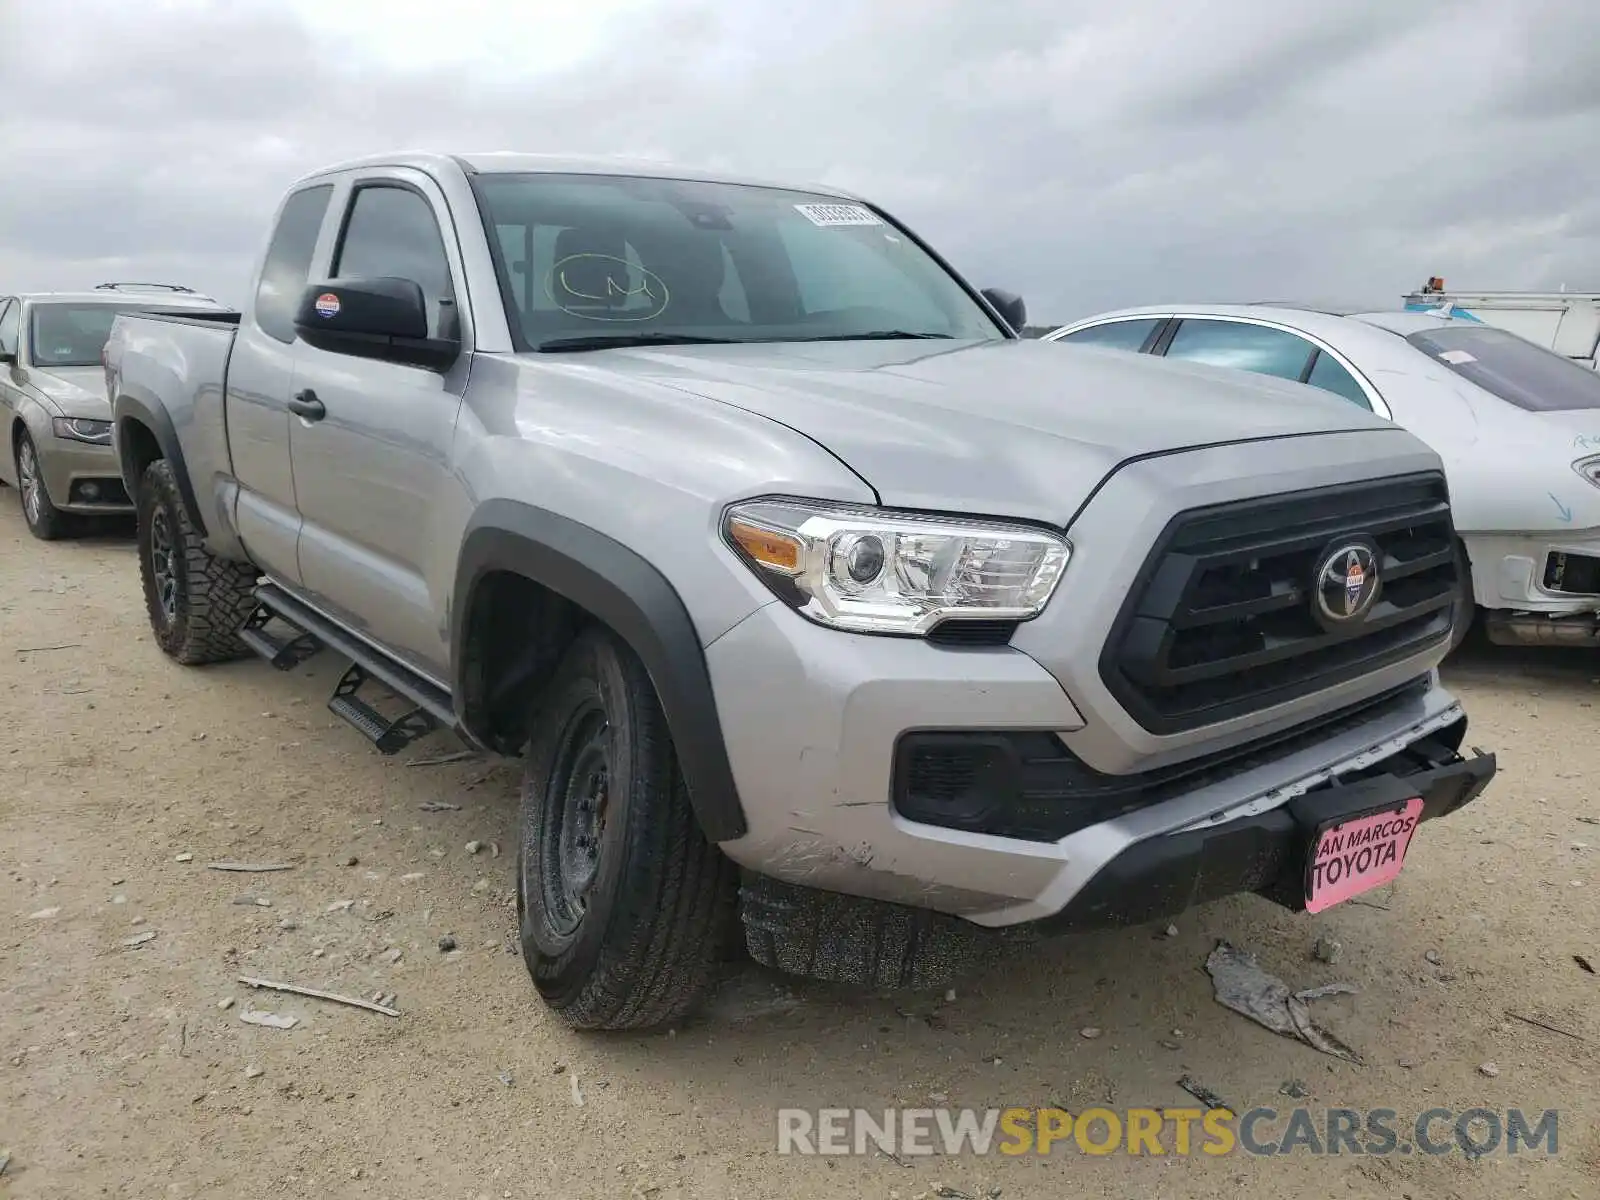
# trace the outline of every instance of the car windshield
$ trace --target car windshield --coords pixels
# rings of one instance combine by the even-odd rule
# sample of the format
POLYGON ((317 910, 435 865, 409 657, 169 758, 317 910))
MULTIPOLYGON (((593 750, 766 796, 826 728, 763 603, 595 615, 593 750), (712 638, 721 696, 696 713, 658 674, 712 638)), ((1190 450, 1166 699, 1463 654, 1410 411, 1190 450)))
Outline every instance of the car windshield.
POLYGON ((87 304, 54 302, 33 305, 30 329, 30 360, 40 368, 98 366, 113 323, 117 314, 139 307, 135 305, 87 304))
POLYGON ((487 173, 473 177, 518 349, 553 352, 652 343, 756 342, 900 338, 999 339, 1007 336, 966 289, 909 235, 867 207, 828 196, 757 186, 625 176, 487 173))
POLYGON ((1406 339, 1473 383, 1517 407, 1531 411, 1562 411, 1600 408, 1600 374, 1508 331, 1463 323, 1413 334, 1406 339))

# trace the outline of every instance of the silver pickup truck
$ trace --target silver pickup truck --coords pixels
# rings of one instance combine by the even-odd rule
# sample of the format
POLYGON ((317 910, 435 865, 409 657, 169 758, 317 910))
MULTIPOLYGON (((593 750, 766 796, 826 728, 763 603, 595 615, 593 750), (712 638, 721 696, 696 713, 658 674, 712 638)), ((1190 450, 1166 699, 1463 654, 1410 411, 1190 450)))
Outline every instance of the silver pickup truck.
POLYGON ((518 884, 522 946, 534 981, 550 1006, 579 1028, 640 1028, 679 1020, 739 941, 762 963, 826 979, 918 987, 1028 934, 1147 922, 1229 893, 1250 892, 1313 913, 1395 876, 1417 826, 1475 798, 1495 771, 1493 755, 1461 754, 1466 718, 1436 677, 1459 598, 1447 491, 1438 458, 1408 433, 1315 390, 1227 371, 1024 341, 1019 299, 970 287, 907 227, 859 197, 641 165, 499 154, 373 157, 306 177, 284 199, 240 317, 119 317, 106 353, 117 450, 139 514, 139 558, 155 640, 183 664, 258 653, 283 669, 325 650, 350 661, 329 706, 388 753, 439 726, 524 763, 518 884))

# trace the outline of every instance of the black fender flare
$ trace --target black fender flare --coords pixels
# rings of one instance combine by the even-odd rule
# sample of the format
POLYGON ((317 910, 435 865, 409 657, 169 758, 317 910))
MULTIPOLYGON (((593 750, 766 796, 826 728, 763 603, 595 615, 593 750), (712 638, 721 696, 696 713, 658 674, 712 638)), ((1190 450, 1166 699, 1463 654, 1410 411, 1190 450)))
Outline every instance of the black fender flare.
MULTIPOLYGON (((660 571, 622 543, 578 521, 515 500, 488 500, 476 510, 467 528, 459 557, 452 607, 452 690, 457 697, 467 696, 465 640, 474 591, 487 573, 505 571, 520 575, 566 598, 609 626, 638 655, 656 689, 697 819, 709 841, 720 842, 742 837, 748 829, 725 745, 706 659, 695 627, 680 596, 660 571)), ((471 731, 472 713, 460 712, 471 731)))
POLYGON ((194 491, 176 432, 169 415, 163 408, 153 408, 130 396, 119 394, 113 405, 116 451, 121 475, 130 498, 137 504, 138 479, 133 470, 128 425, 135 421, 151 431, 164 458, 171 462, 180 494, 190 520, 202 537, 207 536, 208 530, 194 491))

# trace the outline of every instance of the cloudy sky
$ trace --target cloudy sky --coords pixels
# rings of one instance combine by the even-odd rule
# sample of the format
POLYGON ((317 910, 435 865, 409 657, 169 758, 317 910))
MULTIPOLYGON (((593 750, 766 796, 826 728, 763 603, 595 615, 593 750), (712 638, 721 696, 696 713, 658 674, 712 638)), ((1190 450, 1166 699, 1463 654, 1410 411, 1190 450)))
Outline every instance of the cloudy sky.
POLYGON ((932 241, 977 283, 1021 291, 1034 321, 1061 320, 1124 304, 1174 300, 1295 298, 1390 305, 1433 273, 1460 287, 1600 289, 1600 3, 1595 0, 1042 0, 267 0, 0 0, 0 292, 78 286, 110 278, 182 281, 238 304, 281 189, 304 171, 356 154, 400 148, 642 154, 802 181, 819 179, 868 194, 932 241))

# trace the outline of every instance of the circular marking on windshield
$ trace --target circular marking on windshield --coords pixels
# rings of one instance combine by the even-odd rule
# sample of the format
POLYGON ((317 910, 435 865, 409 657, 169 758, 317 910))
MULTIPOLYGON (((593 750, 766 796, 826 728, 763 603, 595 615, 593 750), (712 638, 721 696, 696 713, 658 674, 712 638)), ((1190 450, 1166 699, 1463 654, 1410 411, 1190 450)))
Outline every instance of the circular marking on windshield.
POLYGON ((649 320, 662 315, 670 301, 670 292, 659 276, 643 267, 616 256, 587 252, 567 256, 553 264, 546 281, 546 293, 563 312, 581 319, 609 322, 633 322, 649 320), (605 270, 603 282, 580 279, 580 274, 598 273, 595 269, 603 264, 605 270), (629 287, 629 277, 635 271, 641 280, 637 286, 629 287), (600 305, 628 305, 596 311, 600 305))

